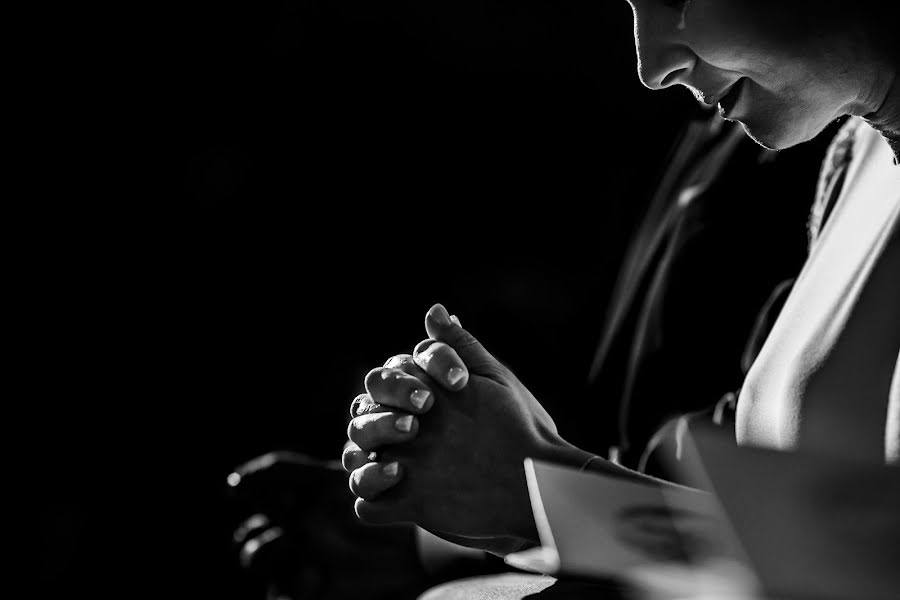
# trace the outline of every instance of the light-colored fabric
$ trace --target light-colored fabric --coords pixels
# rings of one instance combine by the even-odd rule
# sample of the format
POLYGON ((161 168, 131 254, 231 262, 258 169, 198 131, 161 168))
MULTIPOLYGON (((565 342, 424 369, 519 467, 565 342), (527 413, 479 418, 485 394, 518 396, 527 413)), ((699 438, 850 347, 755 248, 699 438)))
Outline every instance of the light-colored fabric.
POLYGON ((853 159, 847 171, 843 189, 781 313, 745 381, 737 407, 736 435, 739 443, 785 449, 799 449, 883 462, 888 456, 888 408, 900 344, 900 169, 893 164, 893 153, 882 137, 870 127, 852 119, 845 127, 855 129, 853 159))
POLYGON ((829 147, 822 165, 816 192, 816 198, 811 211, 808 225, 809 245, 810 252, 821 231, 821 230, 843 189, 846 174, 853 157, 853 147, 859 127, 864 125, 861 120, 850 120, 836 135, 829 147))
POLYGON ((509 574, 468 578, 450 582, 433 588, 421 596, 418 600, 520 600, 528 596, 539 593, 556 582, 555 578, 547 576, 509 573, 509 574))
POLYGON ((558 580, 549 576, 518 573, 503 574, 475 577, 449 582, 431 589, 421 596, 418 600, 525 600, 529 599, 540 600, 622 600, 633 597, 622 585, 612 581, 591 581, 564 579, 558 580))

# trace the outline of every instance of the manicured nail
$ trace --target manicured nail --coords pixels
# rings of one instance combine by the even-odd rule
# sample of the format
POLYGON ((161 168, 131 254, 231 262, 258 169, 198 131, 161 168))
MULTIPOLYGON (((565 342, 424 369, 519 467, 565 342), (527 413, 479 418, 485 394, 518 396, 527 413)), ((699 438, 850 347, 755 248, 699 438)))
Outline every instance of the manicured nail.
POLYGON ((448 381, 451 386, 455 386, 465 376, 465 372, 462 368, 458 367, 451 367, 448 372, 448 381))
POLYGON ((413 391, 410 395, 410 400, 413 406, 418 409, 422 409, 428 399, 430 395, 430 392, 426 390, 417 390, 419 389, 413 391))
POLYGON ((451 322, 449 314, 445 308, 442 305, 438 304, 431 310, 431 317, 439 324, 443 326, 449 326, 451 322))
POLYGON ((351 417, 356 417, 364 415, 374 407, 374 403, 368 394, 361 394, 355 399, 351 405, 351 417))
POLYGON ((455 315, 451 315, 450 318, 451 322, 453 322, 457 327, 461 327, 461 324, 459 318, 455 315))
POLYGON ((398 473, 399 467, 398 462, 392 462, 387 465, 383 467, 383 473, 389 477, 396 477, 398 473))
POLYGON ((408 432, 411 430, 413 417, 412 415, 407 415, 397 419, 395 423, 395 427, 402 432, 408 432))

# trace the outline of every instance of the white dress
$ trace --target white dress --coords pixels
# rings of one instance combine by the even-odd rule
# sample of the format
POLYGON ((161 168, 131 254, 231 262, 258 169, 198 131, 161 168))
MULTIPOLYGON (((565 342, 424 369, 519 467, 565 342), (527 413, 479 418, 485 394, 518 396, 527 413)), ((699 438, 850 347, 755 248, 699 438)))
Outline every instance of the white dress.
POLYGON ((900 458, 900 223, 900 166, 893 165, 893 155, 885 140, 872 128, 856 119, 846 125, 856 128, 853 156, 840 197, 816 242, 777 321, 746 378, 737 407, 737 443, 811 451, 867 460, 897 462, 900 458))

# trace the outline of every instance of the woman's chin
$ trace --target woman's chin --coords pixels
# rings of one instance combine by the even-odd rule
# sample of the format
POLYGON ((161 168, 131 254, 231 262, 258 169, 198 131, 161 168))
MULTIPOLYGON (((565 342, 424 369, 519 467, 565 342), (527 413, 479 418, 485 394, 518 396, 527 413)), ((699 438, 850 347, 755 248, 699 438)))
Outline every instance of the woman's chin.
POLYGON ((761 146, 771 150, 783 150, 811 140, 824 130, 840 113, 825 112, 808 106, 804 111, 798 106, 791 107, 779 106, 761 114, 757 112, 746 115, 736 115, 733 120, 740 122, 748 136, 761 146))
POLYGON ((783 150, 810 140, 823 128, 815 129, 788 125, 783 123, 757 122, 750 120, 735 119, 741 124, 744 130, 751 139, 764 148, 771 150, 783 150))
POLYGON ((755 130, 742 121, 738 121, 742 126, 746 134, 755 142, 759 145, 769 150, 780 150, 781 148, 775 145, 769 138, 758 135, 755 130))

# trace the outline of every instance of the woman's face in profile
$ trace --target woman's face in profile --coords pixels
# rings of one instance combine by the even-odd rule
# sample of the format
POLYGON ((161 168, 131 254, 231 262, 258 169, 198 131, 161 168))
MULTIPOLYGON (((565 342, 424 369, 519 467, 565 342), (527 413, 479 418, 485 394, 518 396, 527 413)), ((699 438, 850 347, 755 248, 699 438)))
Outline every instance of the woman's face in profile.
POLYGON ((767 147, 781 149, 811 139, 831 121, 845 113, 864 114, 878 108, 877 86, 870 85, 876 69, 860 69, 859 45, 846 24, 852 17, 838 7, 842 0, 629 0, 635 14, 635 37, 641 82, 655 90, 680 83, 690 88, 701 101, 718 105, 724 117, 741 122, 750 135, 767 147))

